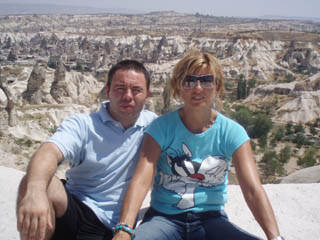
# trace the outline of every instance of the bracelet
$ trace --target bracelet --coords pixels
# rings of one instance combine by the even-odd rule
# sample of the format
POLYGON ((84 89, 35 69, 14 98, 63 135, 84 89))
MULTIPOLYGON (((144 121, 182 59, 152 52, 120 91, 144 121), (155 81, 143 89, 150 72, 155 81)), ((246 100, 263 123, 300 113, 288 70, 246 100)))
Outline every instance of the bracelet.
POLYGON ((133 229, 130 228, 128 224, 123 223, 119 223, 114 227, 113 226, 112 230, 114 236, 117 232, 122 231, 123 231, 129 234, 131 238, 131 240, 133 240, 135 238, 135 234, 133 229))

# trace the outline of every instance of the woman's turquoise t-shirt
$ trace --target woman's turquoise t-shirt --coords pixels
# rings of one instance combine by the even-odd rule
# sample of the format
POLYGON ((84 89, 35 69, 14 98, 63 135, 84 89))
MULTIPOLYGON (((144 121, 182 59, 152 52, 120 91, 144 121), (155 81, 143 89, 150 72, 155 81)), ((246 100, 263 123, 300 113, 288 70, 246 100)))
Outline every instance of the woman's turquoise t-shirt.
POLYGON ((157 170, 153 187, 151 201, 151 206, 158 211, 168 214, 176 214, 188 211, 199 212, 223 209, 227 198, 226 188, 228 181, 227 174, 232 155, 242 144, 249 140, 249 138, 245 130, 241 125, 219 113, 214 123, 209 129, 202 133, 196 134, 191 133, 185 126, 181 120, 177 110, 160 117, 153 121, 146 131, 146 133, 153 137, 160 146, 162 151, 157 166, 157 170))

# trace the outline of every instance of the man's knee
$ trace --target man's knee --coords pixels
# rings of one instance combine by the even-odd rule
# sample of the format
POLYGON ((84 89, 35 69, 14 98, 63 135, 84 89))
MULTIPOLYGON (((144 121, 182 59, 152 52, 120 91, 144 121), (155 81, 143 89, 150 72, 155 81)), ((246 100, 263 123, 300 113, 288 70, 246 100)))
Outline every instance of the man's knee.
MULTIPOLYGON (((63 185, 60 179, 55 176, 54 176, 49 183, 47 190, 47 196, 49 201, 53 208, 56 217, 60 217, 63 216, 67 208, 67 194, 63 185)), ((19 186, 18 190, 17 205, 17 210, 21 201, 25 195, 27 190, 27 175, 25 175, 22 179, 19 186)))
POLYGON ((63 216, 67 208, 67 206, 68 200, 66 191, 64 186, 60 179, 58 177, 54 176, 51 180, 48 187, 47 192, 49 201, 52 203, 55 213, 56 217, 60 217, 63 216))
POLYGON ((20 182, 18 189, 18 196, 23 195, 24 195, 26 191, 27 179, 26 180, 27 176, 25 175, 24 175, 20 182))
POLYGON ((17 199, 16 202, 16 211, 18 211, 18 207, 21 201, 21 200, 25 195, 27 187, 27 182, 26 175, 21 179, 18 189, 17 199))

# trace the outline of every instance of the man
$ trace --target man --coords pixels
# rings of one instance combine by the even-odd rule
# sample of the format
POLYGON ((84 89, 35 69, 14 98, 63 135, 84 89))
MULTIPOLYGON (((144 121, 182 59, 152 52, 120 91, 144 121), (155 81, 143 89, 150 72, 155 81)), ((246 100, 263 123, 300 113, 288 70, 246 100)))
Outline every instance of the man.
POLYGON ((122 199, 135 168, 145 127, 155 118, 156 114, 143 109, 146 100, 150 95, 150 75, 142 64, 133 60, 125 60, 118 63, 110 69, 106 89, 108 101, 103 103, 99 111, 90 115, 80 114, 73 115, 64 121, 53 136, 45 141, 34 155, 29 164, 26 175, 20 184, 17 202, 17 226, 22 240, 41 239, 112 239, 112 233, 111 229, 119 221, 122 199), (57 166, 65 159, 69 160, 70 167, 66 175, 67 179, 64 183, 54 176, 57 166))

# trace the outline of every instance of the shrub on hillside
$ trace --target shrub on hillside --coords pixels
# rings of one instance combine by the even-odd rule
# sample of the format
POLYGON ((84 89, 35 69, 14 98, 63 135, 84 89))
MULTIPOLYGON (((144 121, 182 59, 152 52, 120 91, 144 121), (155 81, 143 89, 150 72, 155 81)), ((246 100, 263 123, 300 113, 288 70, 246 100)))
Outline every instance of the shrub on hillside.
POLYGON ((249 135, 254 138, 259 138, 263 136, 267 136, 269 132, 272 128, 273 124, 272 125, 272 121, 266 114, 260 113, 256 115, 253 120, 253 127, 254 128, 250 129, 249 135))
POLYGON ((269 151, 265 152, 262 158, 260 163, 260 167, 265 177, 273 176, 273 175, 277 174, 281 175, 284 174, 284 170, 285 171, 282 164, 280 163, 279 158, 276 152, 274 151, 269 151))
POLYGON ((319 150, 316 146, 314 146, 307 149, 302 158, 299 158, 298 163, 300 166, 305 167, 310 167, 316 165, 317 161, 316 157, 319 150))
POLYGON ((287 163, 290 159, 291 153, 291 149, 290 145, 287 144, 284 148, 280 150, 279 157, 279 161, 282 163, 287 163))
POLYGON ((285 128, 281 126, 277 128, 274 132, 274 140, 277 141, 282 141, 282 140, 285 135, 285 128))
POLYGON ((248 131, 248 128, 252 125, 253 121, 253 114, 249 109, 244 107, 241 107, 235 110, 237 111, 231 114, 232 119, 233 119, 239 123, 241 125, 248 131))

